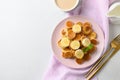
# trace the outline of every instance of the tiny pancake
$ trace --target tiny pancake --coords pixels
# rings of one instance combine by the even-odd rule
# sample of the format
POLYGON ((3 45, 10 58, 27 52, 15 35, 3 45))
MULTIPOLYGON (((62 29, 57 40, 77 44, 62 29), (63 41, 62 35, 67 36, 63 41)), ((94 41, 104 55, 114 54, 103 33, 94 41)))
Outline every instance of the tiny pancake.
POLYGON ((86 61, 83 59, 77 59, 76 57, 76 61, 78 64, 82 64, 86 61))
POLYGON ((72 28, 74 24, 72 21, 67 21, 66 24, 67 29, 68 28, 72 28))
POLYGON ((82 58, 87 61, 91 59, 91 57, 89 53, 88 54, 84 54, 86 55, 82 58))
POLYGON ((83 27, 83 33, 87 35, 89 35, 92 31, 92 30, 91 26, 86 25, 84 26, 83 27))
POLYGON ((97 36, 96 32, 91 32, 91 34, 89 36, 90 39, 96 39, 97 37, 97 36))
POLYGON ((80 34, 76 34, 76 37, 73 39, 76 40, 80 41, 81 40, 81 36, 83 35, 80 34))
POLYGON ((62 48, 62 52, 66 53, 69 52, 74 53, 74 50, 68 47, 63 49, 62 48))
POLYGON ((67 35, 69 39, 74 39, 76 35, 77 34, 73 32, 72 29, 68 29, 67 35))
POLYGON ((62 29, 61 34, 62 37, 66 36, 67 32, 67 29, 62 29))
POLYGON ((91 39, 91 43, 95 45, 99 44, 97 43, 99 42, 95 39, 91 39))
POLYGON ((90 26, 91 27, 92 26, 90 22, 86 22, 82 25, 85 26, 90 26))
POLYGON ((73 53, 69 52, 65 53, 62 53, 62 56, 65 58, 73 58, 74 57, 73 53))
POLYGON ((82 24, 84 23, 80 22, 75 23, 79 25, 82 27, 84 25, 82 24))

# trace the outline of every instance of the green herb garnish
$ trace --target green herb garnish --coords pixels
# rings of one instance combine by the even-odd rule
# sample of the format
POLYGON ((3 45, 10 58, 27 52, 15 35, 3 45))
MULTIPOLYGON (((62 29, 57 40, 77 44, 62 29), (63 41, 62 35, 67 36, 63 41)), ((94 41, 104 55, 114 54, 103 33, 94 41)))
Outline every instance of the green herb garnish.
POLYGON ((83 53, 84 51, 85 53, 92 49, 94 45, 92 44, 89 45, 89 46, 83 49, 83 53))

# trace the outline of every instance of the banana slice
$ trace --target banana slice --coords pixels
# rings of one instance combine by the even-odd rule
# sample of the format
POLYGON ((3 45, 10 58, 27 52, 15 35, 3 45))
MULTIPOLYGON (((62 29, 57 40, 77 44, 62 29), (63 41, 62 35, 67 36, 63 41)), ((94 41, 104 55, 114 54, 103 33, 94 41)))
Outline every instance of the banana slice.
POLYGON ((77 24, 75 24, 74 26, 73 24, 72 31, 76 33, 80 33, 81 31, 81 25, 77 24))
POLYGON ((75 57, 79 59, 82 59, 84 56, 84 52, 80 49, 79 49, 75 51, 75 57))
POLYGON ((67 38, 65 37, 61 39, 60 44, 61 47, 64 48, 68 47, 70 43, 70 40, 67 38))
POLYGON ((90 39, 96 39, 97 35, 95 32, 92 32, 89 36, 90 39))
POLYGON ((82 41, 82 45, 85 47, 88 47, 91 43, 91 42, 88 38, 84 38, 82 41))
POLYGON ((80 46, 80 42, 76 40, 75 40, 70 43, 70 47, 75 50, 79 48, 80 46))

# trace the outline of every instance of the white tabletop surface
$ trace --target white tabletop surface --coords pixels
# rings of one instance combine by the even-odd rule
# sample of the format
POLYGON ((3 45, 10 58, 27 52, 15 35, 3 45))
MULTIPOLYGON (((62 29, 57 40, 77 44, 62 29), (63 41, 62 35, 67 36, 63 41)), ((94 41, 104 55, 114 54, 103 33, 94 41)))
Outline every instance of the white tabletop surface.
MULTIPOLYGON (((58 9, 54 3, 54 0, 0 0, 0 80, 41 80, 42 76, 44 72, 47 68, 52 52, 51 47, 51 35, 53 30, 58 23, 60 21, 66 17, 67 15, 58 9)), ((120 78, 120 59, 119 61, 120 53, 119 51, 109 62, 102 70, 98 75, 99 79, 100 80, 119 80, 120 78)), ((110 25, 110 39, 111 41, 115 35, 116 37, 116 34, 120 33, 120 25, 110 25)))

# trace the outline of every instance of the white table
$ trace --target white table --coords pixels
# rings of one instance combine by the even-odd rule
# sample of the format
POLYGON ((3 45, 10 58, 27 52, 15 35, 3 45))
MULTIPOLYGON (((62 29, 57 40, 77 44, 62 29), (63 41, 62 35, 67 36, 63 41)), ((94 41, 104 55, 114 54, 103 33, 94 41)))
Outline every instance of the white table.
MULTIPOLYGON (((54 0, 0 0, 0 80, 41 80, 43 74, 46 69, 49 62, 52 51, 50 46, 51 44, 51 35, 53 30, 58 23, 60 21, 66 17, 67 15, 58 9, 54 3, 54 0)), ((119 68, 120 66, 119 62, 120 53, 116 54, 102 70, 98 75, 99 79, 102 80, 119 80, 120 78, 120 72, 119 68)), ((110 28, 110 40, 119 33, 120 33, 120 26, 118 25, 111 25, 110 28)))

